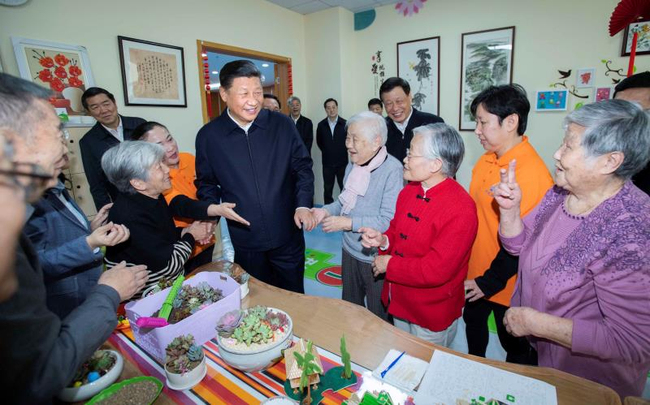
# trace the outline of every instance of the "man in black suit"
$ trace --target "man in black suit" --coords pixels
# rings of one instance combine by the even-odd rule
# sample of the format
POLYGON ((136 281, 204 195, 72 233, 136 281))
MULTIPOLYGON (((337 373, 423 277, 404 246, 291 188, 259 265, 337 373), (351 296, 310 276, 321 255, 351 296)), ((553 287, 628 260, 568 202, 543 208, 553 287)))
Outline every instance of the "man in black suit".
POLYGON ((299 98, 295 96, 291 96, 288 100, 288 107, 290 111, 290 116, 296 125, 298 131, 302 140, 305 145, 310 156, 311 156, 311 150, 313 142, 313 124, 310 119, 301 115, 301 102, 299 98))
POLYGON ((348 156, 345 144, 346 136, 346 120, 338 116, 338 104, 335 99, 329 98, 324 102, 324 107, 328 117, 318 123, 317 130, 317 144, 322 153, 322 157, 324 188, 324 204, 328 204, 333 202, 332 196, 335 177, 341 192, 343 188, 343 180, 346 167, 348 163, 348 156))
MULTIPOLYGON (((3 394, 3 402, 10 404, 30 404, 51 403, 53 397, 71 381, 80 365, 108 338, 117 325, 116 311, 119 303, 129 298, 143 287, 148 277, 145 265, 128 267, 123 263, 101 274, 97 283, 88 294, 86 300, 62 320, 47 308, 44 277, 35 249, 23 231, 15 249, 15 273, 18 282, 17 291, 0 302, 0 365, 0 390, 3 394)), ((62 124, 48 100, 52 94, 43 87, 0 72, 0 127, 5 138, 11 140, 13 167, 5 172, 0 187, 13 187, 14 193, 30 203, 36 202, 46 187, 54 182, 55 178, 47 179, 47 175, 53 175, 63 162, 65 136, 62 124)), ((21 218, 30 217, 33 207, 26 205, 21 218)), ((4 233, 12 230, 3 228, 4 233)), ((10 209, 5 203, 3 208, 10 209)))
POLYGON ((84 92, 81 99, 84 107, 97 122, 81 139, 79 143, 86 177, 88 181, 93 199, 98 211, 105 205, 113 201, 117 195, 117 190, 107 179, 101 167, 101 158, 107 150, 125 140, 129 140, 134 129, 146 121, 138 117, 128 117, 119 115, 113 94, 104 89, 96 87, 91 87, 84 92))
POLYGON ((285 115, 262 108, 263 94, 260 71, 251 61, 237 60, 225 64, 219 73, 221 86, 219 92, 227 107, 221 115, 202 127, 196 138, 196 154, 197 196, 202 200, 217 203, 224 201, 235 203, 237 213, 251 222, 249 227, 228 219, 228 226, 235 252, 235 261, 254 277, 269 284, 295 292, 304 293, 305 244, 303 230, 311 231, 317 224, 310 210, 313 193, 313 181, 312 162, 292 120, 285 115))
POLYGON ((413 136, 413 129, 426 124, 444 122, 443 119, 435 115, 419 111, 412 107, 412 96, 410 93, 410 84, 405 80, 398 77, 392 77, 383 82, 380 88, 380 96, 387 114, 386 120, 388 129, 388 138, 386 143, 387 151, 400 161, 403 161, 413 136))

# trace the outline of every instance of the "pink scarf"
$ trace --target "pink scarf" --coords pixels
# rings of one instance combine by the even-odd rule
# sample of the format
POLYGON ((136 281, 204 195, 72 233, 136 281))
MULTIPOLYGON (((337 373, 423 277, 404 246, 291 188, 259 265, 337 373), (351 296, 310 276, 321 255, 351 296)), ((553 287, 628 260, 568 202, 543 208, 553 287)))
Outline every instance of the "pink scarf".
POLYGON ((387 155, 387 150, 385 146, 382 147, 372 160, 366 166, 360 166, 355 163, 345 183, 343 192, 339 195, 338 199, 342 206, 341 214, 346 215, 350 213, 356 204, 358 196, 364 196, 368 188, 372 171, 379 167, 386 159, 387 155))

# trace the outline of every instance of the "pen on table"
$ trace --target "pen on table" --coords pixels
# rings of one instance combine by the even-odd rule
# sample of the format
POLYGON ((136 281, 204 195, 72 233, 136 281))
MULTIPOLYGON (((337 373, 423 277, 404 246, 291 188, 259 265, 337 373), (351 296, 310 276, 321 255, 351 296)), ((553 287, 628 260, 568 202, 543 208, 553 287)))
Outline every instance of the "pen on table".
POLYGON ((383 378, 384 378, 387 372, 396 365, 396 364, 401 358, 405 353, 405 351, 404 351, 392 362, 391 362, 389 366, 384 370, 380 373, 382 379, 383 378))

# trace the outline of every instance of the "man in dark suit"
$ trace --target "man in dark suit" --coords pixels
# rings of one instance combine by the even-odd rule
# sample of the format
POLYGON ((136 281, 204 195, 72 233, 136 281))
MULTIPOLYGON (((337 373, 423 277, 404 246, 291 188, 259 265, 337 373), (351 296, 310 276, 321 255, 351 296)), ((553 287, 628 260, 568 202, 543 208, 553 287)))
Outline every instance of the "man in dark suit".
POLYGON ((333 202, 333 191, 335 177, 341 192, 343 188, 343 180, 345 173, 345 169, 348 163, 348 156, 347 149, 345 145, 346 135, 346 120, 338 116, 338 104, 335 99, 330 98, 323 102, 327 117, 318 123, 317 130, 317 144, 322 153, 323 176, 324 186, 324 204, 328 204, 333 202))
POLYGON ((406 152, 413 137, 413 129, 426 124, 444 122, 443 119, 435 115, 419 111, 412 107, 412 96, 410 93, 410 84, 405 80, 398 77, 392 77, 383 82, 380 88, 380 96, 387 114, 386 120, 388 129, 388 138, 386 143, 387 151, 401 162, 406 156, 406 152))
MULTIPOLYGON (((0 373, 0 389, 5 403, 22 404, 49 403, 56 394, 70 382, 79 367, 110 335, 117 324, 116 310, 120 301, 128 299, 143 287, 148 275, 144 265, 127 268, 124 264, 101 274, 97 285, 88 295, 85 301, 65 318, 61 319, 47 308, 43 275, 36 252, 26 235, 22 232, 15 253, 15 271, 18 282, 18 290, 6 300, 0 303, 0 373)), ((43 87, 0 72, 0 126, 13 147, 13 169, 8 172, 10 183, 0 183, 0 187, 14 187, 16 194, 29 197, 28 202, 35 202, 46 187, 50 187, 54 179, 43 181, 44 177, 55 174, 55 169, 61 162, 64 151, 64 135, 61 122, 48 102, 51 93, 43 87)), ((32 207, 26 206, 27 216, 31 215, 32 207)))
POLYGON ((304 276, 305 244, 302 229, 311 230, 316 224, 310 210, 313 193, 312 161, 291 119, 283 114, 263 109, 263 91, 260 71, 251 61, 237 60, 225 65, 220 72, 220 95, 227 106, 223 113, 201 129, 196 138, 196 152, 197 196, 202 200, 218 203, 222 200, 235 203, 237 213, 251 222, 249 226, 229 220, 228 225, 235 252, 235 261, 255 278, 278 287, 297 292, 304 293, 304 276))
POLYGON ((81 139, 79 143, 85 174, 89 184, 91 193, 97 210, 114 200, 117 195, 117 190, 107 179, 101 167, 101 158, 107 150, 125 140, 129 140, 134 129, 146 121, 138 117, 128 117, 119 115, 113 94, 104 89, 96 87, 91 87, 84 92, 81 101, 87 112, 98 121, 81 139))
POLYGON ((290 115, 295 124, 299 134, 305 145, 310 156, 311 156, 311 150, 313 142, 313 122, 308 118, 301 115, 301 100, 295 96, 291 96, 288 100, 288 107, 290 111, 290 115))

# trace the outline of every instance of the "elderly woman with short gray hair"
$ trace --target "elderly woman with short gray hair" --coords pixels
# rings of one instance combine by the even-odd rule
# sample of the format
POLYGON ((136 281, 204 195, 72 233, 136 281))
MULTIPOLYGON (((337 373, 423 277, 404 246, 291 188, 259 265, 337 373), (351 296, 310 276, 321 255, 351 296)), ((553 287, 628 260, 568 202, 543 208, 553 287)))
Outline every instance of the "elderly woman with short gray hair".
POLYGON ((454 338, 464 303, 464 281, 467 275, 470 252, 477 230, 476 206, 470 196, 453 178, 462 161, 464 153, 464 143, 456 130, 442 122, 419 127, 413 130, 414 135, 404 162, 404 178, 410 182, 399 194, 394 217, 385 233, 369 227, 359 229, 363 236, 362 244, 367 247, 379 247, 380 255, 372 262, 375 276, 385 273, 382 301, 394 319, 395 326, 430 342, 449 347, 454 338))
POLYGON ((175 197, 168 206, 162 193, 171 186, 168 167, 163 163, 165 152, 162 146, 142 141, 126 141, 108 150, 102 158, 102 167, 108 179, 119 191, 118 196, 109 214, 108 221, 127 226, 131 233, 130 239, 120 244, 106 248, 105 263, 110 268, 125 260, 128 266, 144 264, 148 267, 149 277, 144 292, 162 282, 171 282, 184 272, 184 265, 192 251, 195 241, 209 241, 214 226, 211 222, 196 221, 185 228, 175 227, 173 215, 200 220, 209 220, 223 212, 222 204, 218 205, 192 200, 182 195, 175 197))
POLYGON ((347 122, 346 147, 350 157, 350 162, 347 167, 344 180, 344 188, 337 201, 320 208, 316 208, 312 210, 325 232, 343 231, 342 274, 342 299, 362 306, 366 305, 369 310, 384 320, 388 320, 388 315, 381 301, 381 292, 383 288, 384 275, 374 276, 371 267, 376 250, 362 247, 360 240, 359 228, 369 227, 383 231, 387 229, 390 221, 394 215, 396 199, 403 185, 402 176, 402 167, 398 160, 388 154, 385 145, 387 138, 387 128, 385 119, 379 115, 366 111, 353 116, 347 122))
POLYGON ((539 205, 522 219, 520 210, 521 192, 515 173, 516 162, 511 162, 508 171, 501 169, 501 183, 494 189, 494 197, 500 208, 500 239, 505 249, 519 257, 519 275, 510 308, 505 314, 504 325, 513 336, 526 336, 537 349, 539 365, 556 368, 609 386, 623 396, 641 396, 650 366, 650 198, 629 180, 650 161, 650 115, 637 104, 621 100, 609 100, 587 105, 569 114, 565 120, 565 135, 561 145, 554 155, 556 166, 556 186, 549 190, 539 205))

